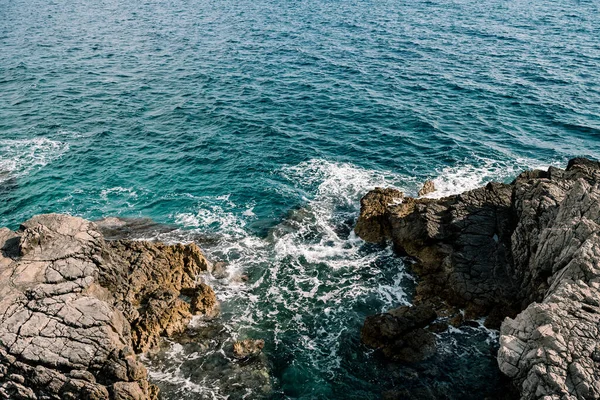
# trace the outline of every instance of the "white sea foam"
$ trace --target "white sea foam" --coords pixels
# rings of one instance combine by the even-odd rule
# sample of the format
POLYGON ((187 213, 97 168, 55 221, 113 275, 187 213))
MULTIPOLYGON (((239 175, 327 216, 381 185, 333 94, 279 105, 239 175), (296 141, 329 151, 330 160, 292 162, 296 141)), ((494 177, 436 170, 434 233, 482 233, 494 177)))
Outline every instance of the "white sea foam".
POLYGON ((44 138, 35 138, 33 139, 19 139, 15 140, 7 139, 0 139, 0 182, 13 178, 25 175, 32 171, 43 167, 60 157, 69 149, 69 144, 44 138))
MULTIPOLYGON (((316 371, 314 378, 333 377, 340 372, 342 357, 342 338, 348 329, 358 330, 356 326, 349 327, 348 312, 368 299, 377 299, 380 311, 410 303, 405 289, 414 279, 404 271, 403 261, 393 256, 391 248, 365 250, 364 242, 352 232, 352 226, 357 215, 361 196, 376 186, 393 186, 409 192, 417 186, 415 179, 384 171, 367 170, 348 163, 338 163, 319 160, 312 160, 284 168, 279 173, 290 185, 283 190, 298 193, 304 200, 304 204, 290 213, 265 239, 249 233, 248 225, 253 205, 235 205, 228 196, 199 199, 197 211, 175 214, 175 222, 194 231, 217 233, 217 241, 203 246, 210 259, 227 261, 231 280, 214 282, 219 300, 228 304, 222 322, 234 339, 246 337, 247 332, 261 332, 277 348, 287 345, 286 351, 294 354, 295 363, 316 371), (240 276, 246 274, 253 276, 248 283, 243 283, 240 276), (294 337, 294 345, 290 348, 290 335, 294 337)), ((478 169, 469 164, 441 171, 436 181, 439 196, 474 188, 490 180, 501 180, 516 175, 522 168, 507 169, 504 164, 491 162, 478 169)), ((177 369, 157 372, 150 366, 151 376, 156 380, 179 384, 197 393, 211 392, 219 396, 218 385, 213 382, 191 382, 177 369)), ((444 348, 451 352, 464 347, 457 338, 473 332, 494 341, 493 332, 480 328, 443 333, 444 348)), ((174 349, 172 357, 181 357, 174 349)))
MULTIPOLYGON (((233 278, 224 285, 214 282, 219 301, 228 302, 229 315, 223 315, 225 325, 233 338, 242 337, 250 330, 263 331, 266 325, 272 330, 270 339, 276 347, 284 345, 283 338, 292 334, 297 343, 291 351, 297 354, 297 362, 319 371, 319 375, 332 377, 339 371, 341 360, 340 349, 342 336, 348 327, 348 311, 367 298, 379 299, 381 310, 408 302, 403 281, 409 277, 404 271, 401 260, 393 258, 390 249, 363 251, 364 242, 351 232, 351 223, 358 213, 360 197, 376 186, 400 185, 403 177, 387 172, 367 170, 350 164, 313 160, 301 164, 284 168, 279 173, 289 184, 288 190, 301 193, 305 204, 295 210, 264 239, 249 233, 247 226, 248 220, 255 217, 251 205, 243 207, 233 204, 228 196, 200 199, 197 211, 176 214, 174 218, 176 223, 201 232, 217 232, 217 242, 203 246, 209 258, 227 260, 229 273, 233 278), (393 271, 383 273, 377 263, 383 257, 387 257, 395 263, 393 271), (247 272, 255 277, 244 285, 238 277, 247 272), (328 315, 326 319, 314 314, 316 307, 328 315), (291 319, 284 316, 293 313, 291 319)), ((186 379, 178 370, 156 372, 150 367, 153 379, 175 383, 186 379)), ((188 388, 202 394, 208 389, 205 385, 188 388)), ((172 357, 182 357, 173 351, 172 357)))
POLYGON ((460 193, 480 187, 492 181, 503 182, 513 178, 523 171, 529 169, 546 169, 550 166, 560 166, 560 163, 555 162, 551 163, 544 163, 537 160, 520 158, 507 161, 501 161, 478 157, 473 157, 473 159, 454 166, 441 168, 437 172, 436 177, 432 179, 437 190, 426 196, 430 198, 439 198, 460 193))
POLYGON ((100 197, 105 201, 109 200, 109 197, 116 196, 123 196, 134 199, 137 198, 137 192, 132 188, 126 188, 119 186, 115 187, 104 189, 100 192, 100 197))

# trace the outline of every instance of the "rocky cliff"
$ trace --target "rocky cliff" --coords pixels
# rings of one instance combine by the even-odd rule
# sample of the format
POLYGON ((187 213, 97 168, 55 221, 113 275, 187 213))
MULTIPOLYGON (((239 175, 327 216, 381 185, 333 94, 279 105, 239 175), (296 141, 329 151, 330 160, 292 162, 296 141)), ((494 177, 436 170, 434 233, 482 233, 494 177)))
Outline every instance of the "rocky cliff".
POLYGON ((213 289, 197 280, 198 274, 209 269, 210 265, 196 245, 172 245, 124 240, 107 242, 96 224, 79 218, 62 215, 49 214, 37 216, 24 223, 16 233, 6 228, 0 229, 0 380, 0 399, 157 399, 158 389, 148 381, 146 370, 137 360, 136 353, 145 351, 157 344, 160 336, 168 336, 182 331, 193 314, 214 315, 218 309, 213 289))
MULTIPOLYGON (((600 163, 584 159, 572 159, 564 170, 556 168, 523 172, 511 184, 491 183, 479 189, 440 199, 411 198, 394 189, 375 189, 362 198, 360 218, 354 231, 366 241, 375 242, 391 241, 398 253, 412 257, 417 261, 413 267, 419 279, 414 306, 436 311, 437 325, 430 316, 407 331, 404 321, 407 310, 395 310, 367 319, 362 337, 366 344, 379 349, 392 358, 401 359, 406 352, 412 354, 420 348, 407 339, 416 328, 422 330, 420 339, 438 329, 440 319, 458 325, 463 320, 486 316, 486 326, 501 328, 498 364, 502 372, 512 379, 524 399, 600 399, 600 324, 600 238, 600 163)), ((416 360, 424 358, 428 354, 417 354, 416 360)), ((411 314, 424 315, 423 310, 411 314)))

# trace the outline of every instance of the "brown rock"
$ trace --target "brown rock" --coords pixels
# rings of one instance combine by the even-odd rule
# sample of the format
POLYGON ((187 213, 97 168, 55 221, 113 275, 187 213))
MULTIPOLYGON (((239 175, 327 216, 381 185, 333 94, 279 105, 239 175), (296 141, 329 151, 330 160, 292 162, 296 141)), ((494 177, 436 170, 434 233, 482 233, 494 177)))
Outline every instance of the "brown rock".
POLYGON ((422 188, 419 190, 418 195, 419 197, 424 196, 435 191, 436 189, 434 184, 433 181, 429 180, 427 180, 424 184, 422 188))
POLYGON ((356 225, 355 230, 356 234, 368 242, 378 243, 383 241, 390 236, 389 224, 387 223, 388 217, 388 205, 393 204, 403 199, 403 194, 400 190, 392 189, 376 188, 361 199, 361 210, 360 217, 356 225))
POLYGON ((201 283, 195 290, 191 300, 191 312, 195 315, 204 315, 208 317, 212 317, 218 314, 218 304, 215 293, 211 287, 203 283, 201 283))
MULTIPOLYGON (((192 316, 191 304, 180 299, 180 294, 191 293, 200 290, 206 293, 204 301, 209 302, 208 297, 212 295, 213 307, 210 311, 214 315, 216 307, 216 299, 211 289, 197 283, 197 276, 208 271, 209 264, 199 248, 193 243, 186 245, 179 244, 173 245, 137 241, 119 240, 106 243, 105 257, 107 261, 100 273, 100 283, 111 290, 117 307, 122 310, 131 324, 133 347, 136 352, 144 352, 157 345, 161 336, 171 336, 184 330, 192 316)), ((197 309, 197 314, 204 311, 197 309)))
POLYGON ((264 347, 264 340, 257 340, 247 339, 242 341, 238 341, 233 344, 233 354, 235 358, 240 359, 246 359, 253 358, 259 355, 264 347))

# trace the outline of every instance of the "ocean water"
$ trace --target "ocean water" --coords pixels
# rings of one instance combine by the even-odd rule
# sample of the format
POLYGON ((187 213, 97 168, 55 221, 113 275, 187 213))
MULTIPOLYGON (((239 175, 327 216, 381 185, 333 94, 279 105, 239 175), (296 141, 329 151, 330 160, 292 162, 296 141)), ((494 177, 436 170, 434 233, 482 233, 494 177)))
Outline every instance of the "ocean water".
MULTIPOLYGON (((499 379, 494 370, 495 333, 476 327, 441 334, 442 350, 436 361, 422 367, 402 368, 384 363, 360 345, 358 335, 364 316, 410 302, 414 281, 405 264, 388 249, 365 244, 352 233, 361 196, 375 186, 395 186, 413 195, 425 179, 434 179, 440 196, 473 188, 492 180, 508 181, 523 169, 565 164, 572 156, 600 157, 600 4, 596 1, 361 1, 189 0, 82 1, 0 0, 0 224, 12 228, 38 212, 62 212, 94 219, 106 216, 146 217, 178 228, 160 239, 170 241, 198 240, 213 261, 227 261, 227 278, 211 281, 222 303, 221 323, 233 338, 265 338, 274 398, 305 399, 380 398, 382 391, 401 385, 418 396, 446 394, 447 398, 478 398, 492 391, 499 379)), ((166 398, 227 398, 226 377, 204 378, 192 369, 203 362, 168 342, 161 361, 148 361, 151 374, 162 387, 166 398)))

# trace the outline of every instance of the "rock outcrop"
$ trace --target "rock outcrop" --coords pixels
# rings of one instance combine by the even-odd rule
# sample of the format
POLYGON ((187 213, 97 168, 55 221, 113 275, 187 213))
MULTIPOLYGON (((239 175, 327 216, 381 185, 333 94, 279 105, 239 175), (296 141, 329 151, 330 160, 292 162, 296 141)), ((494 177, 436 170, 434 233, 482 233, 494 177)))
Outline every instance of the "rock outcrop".
POLYGON ((392 360, 411 363, 421 361, 429 357, 435 353, 436 338, 434 334, 425 328, 435 320, 437 316, 434 310, 424 305, 404 306, 383 313, 368 317, 365 322, 361 334, 361 341, 368 346, 382 351, 385 356, 392 360))
POLYGON ((434 182, 430 180, 427 180, 419 191, 418 194, 419 197, 435 192, 436 188, 434 182))
POLYGON ((264 340, 260 339, 259 340, 245 339, 247 340, 237 341, 233 344, 233 355, 236 359, 245 360, 250 359, 256 357, 261 353, 264 346, 264 340))
POLYGON ((123 241, 106 242, 94 223, 79 218, 54 214, 37 216, 24 223, 17 232, 0 228, 0 386, 0 399, 157 399, 158 389, 148 382, 146 370, 134 353, 146 350, 157 343, 159 336, 173 334, 183 329, 194 311, 212 315, 217 304, 211 288, 196 282, 196 276, 210 267, 201 252, 194 244, 169 246, 159 243, 123 241), (184 296, 190 296, 190 303, 183 300, 184 296))
POLYGON ((600 342, 598 338, 600 318, 600 238, 600 163, 584 159, 572 159, 565 170, 555 168, 524 172, 510 184, 495 183, 461 194, 440 199, 416 199, 404 197, 389 189, 376 189, 363 198, 360 218, 355 232, 367 241, 380 242, 391 240, 399 253, 413 257, 418 261, 413 267, 419 278, 415 299, 416 304, 434 304, 451 315, 456 308, 466 308, 466 319, 487 316, 486 325, 497 328, 502 321, 498 362, 502 372, 513 379, 523 399, 600 399, 600 342))

